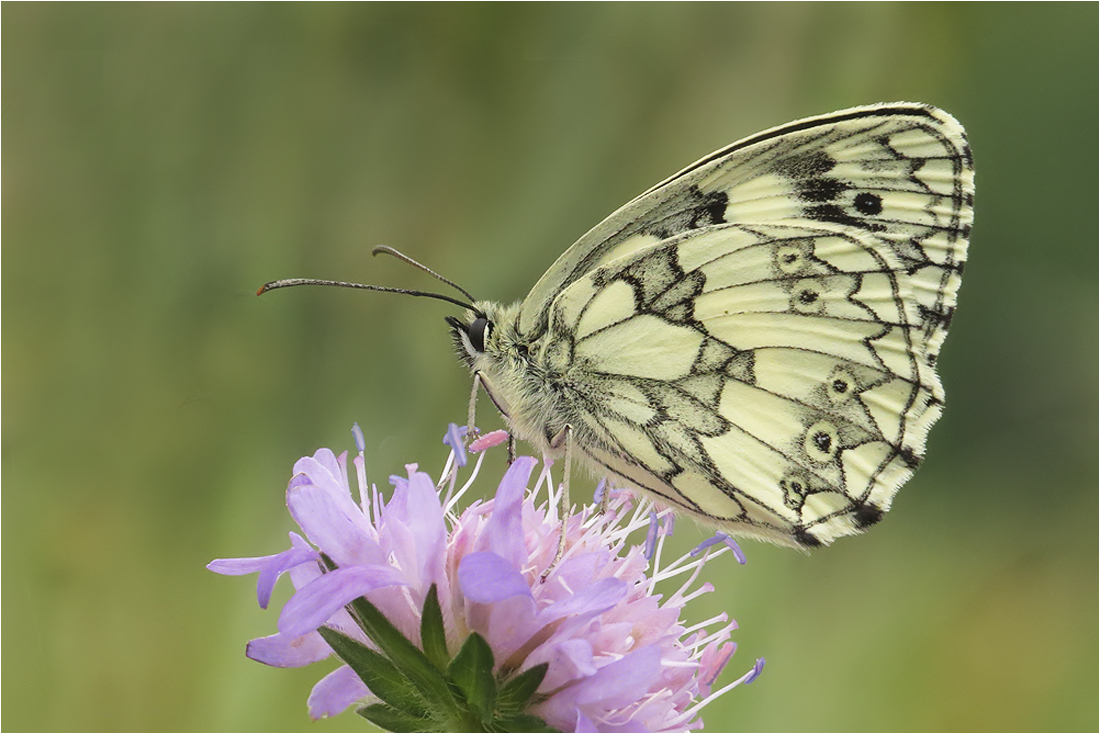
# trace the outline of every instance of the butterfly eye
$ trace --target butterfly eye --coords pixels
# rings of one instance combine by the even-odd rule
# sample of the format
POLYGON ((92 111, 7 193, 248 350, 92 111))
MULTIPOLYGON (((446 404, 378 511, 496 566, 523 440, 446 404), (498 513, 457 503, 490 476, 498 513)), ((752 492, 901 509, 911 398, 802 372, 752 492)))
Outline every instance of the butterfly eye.
POLYGON ((485 341, 490 332, 490 322, 485 317, 477 317, 469 326, 467 331, 471 344, 476 351, 481 352, 485 352, 485 341))

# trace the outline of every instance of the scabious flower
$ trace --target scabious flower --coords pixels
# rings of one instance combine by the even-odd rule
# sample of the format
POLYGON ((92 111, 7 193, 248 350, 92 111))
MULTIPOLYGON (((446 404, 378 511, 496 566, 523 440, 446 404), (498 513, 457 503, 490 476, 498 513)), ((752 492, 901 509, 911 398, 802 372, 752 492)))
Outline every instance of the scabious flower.
MULTIPOLYGON (((388 501, 366 480, 362 434, 355 426, 358 502, 350 493, 346 455, 323 449, 296 462, 286 494, 288 509, 306 537, 290 532, 291 548, 272 556, 214 560, 207 568, 227 576, 259 572, 257 591, 260 607, 267 607, 276 580, 287 571, 296 590, 280 612, 277 634, 250 641, 247 656, 278 668, 303 666, 336 654, 345 663, 316 683, 307 703, 313 719, 335 714, 359 703, 358 713, 385 729, 432 731, 680 731, 702 727, 699 710, 727 690, 755 679, 763 667, 762 658, 742 677, 717 690, 711 690, 736 647, 728 638, 737 625, 724 614, 688 627, 680 618, 685 603, 714 589, 708 582, 694 587, 704 563, 738 548, 724 535, 662 568, 659 558, 673 518, 622 490, 598 488, 604 506, 588 505, 561 522, 548 466, 544 465, 531 490, 526 489, 537 461, 519 456, 505 473, 492 500, 474 502, 458 513, 457 502, 476 481, 484 456, 481 452, 467 481, 457 490, 457 466, 467 463, 461 433, 453 426, 444 441, 453 447, 439 487, 414 465, 407 465, 408 477, 390 477, 394 490, 388 501), (657 584, 676 578, 682 583, 666 599, 656 592, 657 584), (632 546, 627 537, 649 525, 647 543, 632 546), (567 536, 564 557, 553 565, 561 531, 567 536), (544 483, 547 499, 535 504, 544 483)), ((479 452, 502 440, 502 431, 474 440, 469 449, 479 452)))

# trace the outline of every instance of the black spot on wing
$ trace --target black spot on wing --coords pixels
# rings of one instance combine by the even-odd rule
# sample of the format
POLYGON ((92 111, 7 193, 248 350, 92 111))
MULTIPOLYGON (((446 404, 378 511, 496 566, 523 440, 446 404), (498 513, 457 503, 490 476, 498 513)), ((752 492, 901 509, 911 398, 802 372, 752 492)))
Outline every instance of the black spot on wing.
MULTIPOLYGON (((728 202, 728 194, 724 191, 713 191, 701 196, 701 201, 692 213, 691 229, 708 226, 713 226, 725 222, 725 213, 728 202)), ((697 188, 695 193, 699 194, 697 188)))
POLYGON ((689 230, 713 226, 724 223, 729 197, 725 191, 719 190, 704 192, 693 185, 677 196, 664 203, 653 213, 651 221, 644 228, 643 232, 665 239, 689 230))
POLYGON ((907 446, 902 446, 898 451, 898 456, 909 468, 914 470, 919 466, 923 459, 923 456, 919 455, 911 448, 907 446))
POLYGON ((805 548, 816 548, 822 546, 822 542, 808 531, 804 528, 798 527, 793 530, 792 534, 795 541, 805 548))
POLYGON ((881 196, 867 192, 862 192, 857 194, 854 200, 854 204, 857 210, 864 215, 873 216, 881 213, 883 208, 881 196))
POLYGON ((884 516, 884 511, 880 508, 873 504, 869 503, 858 507, 853 514, 853 520, 857 528, 862 529, 866 528, 880 521, 884 516))

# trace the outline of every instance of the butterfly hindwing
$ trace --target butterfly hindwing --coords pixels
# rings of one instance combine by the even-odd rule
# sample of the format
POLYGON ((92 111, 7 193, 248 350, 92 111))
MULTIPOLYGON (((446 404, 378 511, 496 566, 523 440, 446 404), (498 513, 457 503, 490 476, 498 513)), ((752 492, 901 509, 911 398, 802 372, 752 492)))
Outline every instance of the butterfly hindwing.
POLYGON ((709 523, 778 541, 814 545, 848 533, 878 518, 888 507, 896 487, 910 475, 923 448, 925 414, 941 405, 939 386, 923 352, 919 310, 910 303, 905 271, 891 250, 844 228, 814 228, 779 225, 723 225, 690 232, 604 265, 567 288, 555 302, 547 349, 570 357, 559 366, 569 384, 566 411, 574 417, 575 445, 596 463, 709 523))

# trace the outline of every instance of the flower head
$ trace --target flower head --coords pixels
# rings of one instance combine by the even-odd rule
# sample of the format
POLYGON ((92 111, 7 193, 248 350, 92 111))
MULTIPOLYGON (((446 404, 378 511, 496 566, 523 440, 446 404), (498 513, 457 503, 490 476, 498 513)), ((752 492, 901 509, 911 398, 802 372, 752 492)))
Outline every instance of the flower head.
MULTIPOLYGON (((685 603, 713 589, 709 583, 694 587, 703 564, 737 547, 726 538, 657 570, 670 523, 661 523, 646 501, 636 506, 628 491, 609 489, 604 513, 589 505, 560 522, 547 465, 528 491, 536 460, 519 456, 506 472, 492 501, 475 501, 458 513, 457 502, 477 479, 484 454, 480 455, 467 481, 458 491, 454 466, 466 463, 457 429, 446 440, 455 449, 444 472, 446 492, 411 464, 405 477, 390 477, 395 489, 388 501, 366 479, 360 435, 354 461, 359 501, 352 497, 347 475, 347 455, 323 449, 297 462, 287 490, 287 506, 306 538, 292 532, 290 549, 267 557, 216 560, 207 567, 216 572, 235 576, 259 571, 257 591, 260 607, 266 607, 276 580, 287 571, 296 590, 280 613, 277 634, 250 641, 246 654, 257 661, 281 667, 307 665, 335 653, 346 663, 319 681, 308 700, 313 718, 335 714, 358 702, 366 702, 359 712, 384 728, 533 730, 544 724, 562 731, 678 731, 700 727, 699 709, 723 692, 760 674, 762 659, 743 677, 717 691, 711 689, 736 647, 728 638, 736 625, 724 614, 688 628, 680 616, 685 603), (678 576, 685 580, 667 599, 655 593, 656 584, 678 576), (652 532, 646 546, 630 545, 627 537, 649 524, 652 532), (543 581, 564 531, 566 552, 543 581), (535 499, 544 483, 550 489, 541 505, 535 499)), ((475 441, 477 450, 494 445, 494 433, 475 441)))

